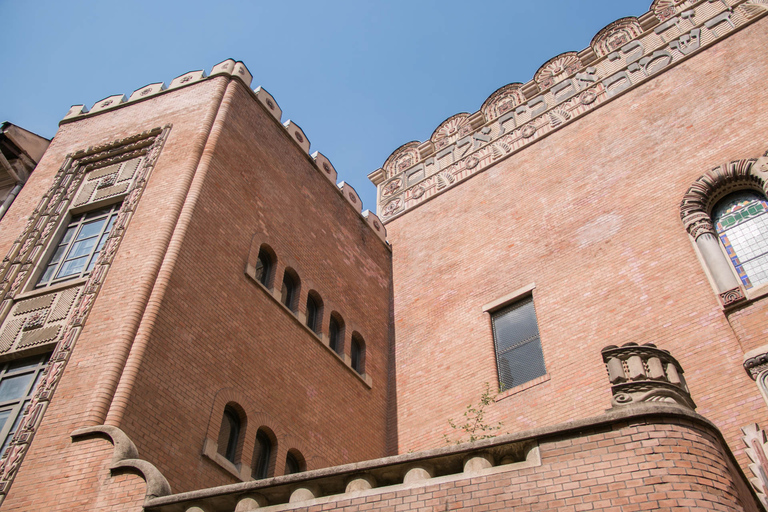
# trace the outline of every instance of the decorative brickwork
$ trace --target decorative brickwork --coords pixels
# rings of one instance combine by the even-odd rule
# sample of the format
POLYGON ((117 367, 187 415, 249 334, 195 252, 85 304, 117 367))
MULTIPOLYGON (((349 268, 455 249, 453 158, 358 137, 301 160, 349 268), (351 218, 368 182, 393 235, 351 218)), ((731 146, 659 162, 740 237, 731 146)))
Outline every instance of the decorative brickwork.
MULTIPOLYGON (((477 114, 483 115, 478 126, 457 141, 451 141, 444 136, 433 140, 433 148, 411 141, 394 152, 383 166, 388 177, 405 177, 405 189, 394 198, 392 193, 385 195, 379 190, 378 214, 387 222, 472 176, 574 121, 587 113, 719 41, 743 27, 763 17, 768 11, 763 0, 738 0, 729 4, 722 2, 657 0, 650 8, 655 17, 625 18, 608 26, 596 35, 588 52, 568 52, 553 58, 540 68, 532 81, 522 85, 511 84, 491 95, 477 114), (456 177, 455 183, 448 187, 440 187, 436 176, 444 170, 456 177), (584 62, 580 56, 593 51, 595 56, 584 62), (488 152, 492 145, 497 150, 488 152)), ((457 114, 463 119, 469 114, 457 114)))
POLYGON ((101 286, 127 226, 170 129, 159 128, 108 144, 73 153, 67 157, 48 193, 41 200, 26 228, 0 266, 0 292, 4 298, 3 305, 4 319, 0 350, 7 352, 15 348, 20 350, 45 344, 55 344, 54 353, 31 402, 27 407, 14 436, 0 463, 0 496, 6 495, 47 408, 79 334, 101 286), (87 281, 76 287, 25 300, 16 298, 32 276, 32 272, 40 263, 43 248, 52 242, 54 230, 71 205, 77 191, 80 206, 102 198, 98 196, 91 200, 89 196, 94 188, 89 186, 89 180, 101 180, 105 176, 113 176, 116 181, 118 172, 128 166, 133 170, 121 174, 125 182, 120 192, 111 192, 107 195, 126 194, 113 229, 87 281), (89 190, 88 196, 83 196, 82 190, 89 190))

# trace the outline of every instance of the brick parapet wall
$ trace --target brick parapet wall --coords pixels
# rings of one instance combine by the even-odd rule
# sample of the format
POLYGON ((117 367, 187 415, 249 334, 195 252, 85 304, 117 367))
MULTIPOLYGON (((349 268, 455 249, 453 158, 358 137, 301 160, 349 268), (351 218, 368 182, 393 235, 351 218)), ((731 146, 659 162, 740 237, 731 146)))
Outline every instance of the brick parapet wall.
POLYGON ((613 411, 597 417, 464 445, 453 446, 284 477, 158 498, 145 502, 146 512, 183 512, 202 509, 208 512, 230 512, 246 497, 267 499, 265 510, 296 510, 312 512, 327 510, 361 511, 366 510, 408 510, 431 511, 456 510, 548 510, 569 511, 592 510, 762 510, 719 432, 711 423, 699 415, 668 405, 644 404, 613 411), (461 463, 477 455, 496 454, 495 467, 461 471, 461 463), (344 485, 362 475, 373 476, 379 487, 343 493, 344 485), (415 467, 433 468, 434 478, 408 483, 400 483, 409 469, 415 467), (528 461, 499 464, 502 454, 515 452, 515 447, 527 447, 528 461), (288 503, 290 494, 298 489, 312 489, 317 497, 311 501, 288 503), (539 452, 532 456, 531 446, 539 452))

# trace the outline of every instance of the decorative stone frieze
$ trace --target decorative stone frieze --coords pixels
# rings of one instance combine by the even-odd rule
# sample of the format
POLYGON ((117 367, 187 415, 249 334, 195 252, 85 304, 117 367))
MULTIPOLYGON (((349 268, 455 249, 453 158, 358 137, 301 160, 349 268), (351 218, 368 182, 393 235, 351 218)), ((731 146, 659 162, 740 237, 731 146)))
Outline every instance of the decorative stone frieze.
POLYGON ((628 343, 621 347, 612 345, 604 348, 601 353, 608 372, 613 397, 611 403, 613 408, 637 404, 643 402, 667 402, 694 410, 696 406, 691 397, 684 378, 682 369, 677 361, 668 351, 657 348, 652 344, 639 345, 635 343, 628 343))
MULTIPOLYGON (((745 26, 762 18, 768 13, 768 0, 735 0, 731 2, 703 0, 656 0, 649 12, 637 18, 625 18, 608 25, 593 38, 589 48, 579 52, 566 52, 551 59, 541 66, 532 80, 524 84, 510 84, 493 93, 475 114, 458 114, 443 122, 427 142, 412 141, 395 150, 382 166, 385 177, 378 170, 368 176, 378 187, 377 212, 386 223, 541 139, 554 131, 570 124, 607 102, 707 48, 745 26), (402 188, 396 192, 385 188, 394 177, 402 179, 402 188), (466 120, 479 116, 480 123, 471 123, 472 129, 467 128, 466 120), (454 183, 445 182, 448 175, 454 178, 454 183)), ((692 214, 685 223, 698 235, 713 231, 708 217, 692 214)))

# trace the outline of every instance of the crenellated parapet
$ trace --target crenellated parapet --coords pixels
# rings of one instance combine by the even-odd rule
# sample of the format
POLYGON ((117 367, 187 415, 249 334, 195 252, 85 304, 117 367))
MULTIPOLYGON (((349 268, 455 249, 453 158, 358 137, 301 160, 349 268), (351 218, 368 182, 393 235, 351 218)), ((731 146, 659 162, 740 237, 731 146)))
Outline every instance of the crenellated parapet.
POLYGON ((637 404, 644 402, 667 402, 695 410, 696 406, 692 399, 683 375, 683 369, 675 358, 666 350, 659 349, 651 343, 640 345, 630 342, 621 347, 612 345, 604 348, 601 353, 609 375, 613 397, 611 402, 613 408, 637 404))
MULTIPOLYGON (((167 87, 163 82, 152 83, 138 89, 127 96, 123 94, 112 95, 97 102, 89 109, 84 105, 73 105, 60 123, 61 125, 129 106, 139 102, 148 100, 184 87, 188 87, 203 81, 222 76, 238 79, 250 90, 251 94, 282 127, 288 136, 301 150, 314 165, 316 169, 332 183, 336 184, 337 171, 326 156, 317 151, 310 154, 310 140, 300 126, 290 119, 282 121, 283 112, 274 97, 261 86, 251 90, 253 76, 243 62, 228 59, 212 67, 210 74, 203 70, 190 71, 173 79, 167 87)), ((342 181, 335 188, 357 212, 382 241, 386 244, 386 230, 377 216, 368 210, 364 210, 360 197, 349 184, 342 181)))
POLYGON ((440 124, 427 142, 412 141, 395 150, 381 168, 368 175, 377 188, 377 210, 385 223, 399 216, 578 119, 595 109, 765 16, 768 11, 768 0, 655 0, 645 15, 619 19, 599 31, 585 50, 566 52, 545 62, 528 83, 510 83, 491 94, 476 113, 458 113, 440 124))

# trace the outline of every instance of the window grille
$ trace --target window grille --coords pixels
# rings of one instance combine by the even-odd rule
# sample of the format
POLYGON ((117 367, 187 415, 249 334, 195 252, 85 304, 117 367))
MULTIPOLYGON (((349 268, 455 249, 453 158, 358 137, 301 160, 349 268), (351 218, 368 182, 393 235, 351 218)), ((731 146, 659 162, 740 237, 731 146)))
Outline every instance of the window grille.
POLYGON ((47 366, 50 354, 45 354, 6 362, 0 365, 0 439, 2 443, 0 450, 0 456, 3 455, 18 427, 24 410, 31 400, 35 389, 39 383, 43 372, 47 366))
POLYGON ((36 286, 41 287, 72 279, 86 276, 91 272, 100 253, 105 244, 119 211, 120 203, 94 211, 81 214, 73 217, 55 250, 36 286))
POLYGON ((512 388, 546 374, 535 310, 532 296, 492 313, 493 334, 495 345, 500 390, 512 388))

